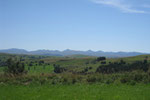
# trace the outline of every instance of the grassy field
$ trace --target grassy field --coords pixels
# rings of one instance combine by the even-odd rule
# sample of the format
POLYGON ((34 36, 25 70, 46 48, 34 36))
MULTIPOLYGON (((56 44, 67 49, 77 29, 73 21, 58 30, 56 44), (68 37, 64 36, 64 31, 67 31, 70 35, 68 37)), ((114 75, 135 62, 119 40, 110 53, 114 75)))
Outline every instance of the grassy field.
MULTIPOLYGON (((70 57, 56 57, 38 56, 18 55, 0 54, 0 63, 2 64, 0 67, 0 100, 150 100, 150 66, 148 72, 145 72, 142 70, 136 70, 127 72, 109 73, 110 74, 104 73, 96 73, 97 68, 102 65, 100 61, 96 61, 97 57, 90 57, 77 55, 70 57), (25 64, 25 69, 27 72, 27 74, 16 76, 4 74, 4 70, 6 66, 2 66, 3 64, 9 57, 20 58, 20 56, 25 64), (54 64, 55 64, 67 69, 67 72, 57 73, 54 72, 54 64), (39 64, 40 60, 45 62, 43 64, 39 64), (90 68, 85 72, 83 71, 87 68, 90 68), (30 63, 32 64, 30 67, 30 63)), ((150 61, 150 55, 144 55, 140 56, 123 58, 106 58, 106 66, 109 62, 113 63, 118 61, 123 60, 128 64, 138 61, 144 61, 146 58, 148 64, 150 61)))
POLYGON ((101 84, 89 84, 91 85, 84 84, 66 85, 47 85, 49 84, 41 85, 36 85, 34 84, 26 86, 20 85, 2 85, 1 83, 0 88, 0 100, 150 100, 150 85, 144 85, 139 84, 134 86, 126 85, 115 85, 111 84, 107 85, 101 84))
MULTIPOLYGON (((99 62, 93 63, 94 60, 96 60, 96 57, 92 57, 80 55, 75 55, 71 57, 54 57, 46 56, 26 55, 16 55, 4 54, 0 54, 0 60, 2 61, 4 60, 5 62, 8 58, 13 57, 18 57, 16 58, 22 57, 25 61, 26 64, 27 62, 26 66, 25 64, 26 70, 28 70, 28 74, 34 74, 49 73, 53 72, 53 64, 55 64, 59 65, 63 67, 67 67, 71 70, 79 71, 83 70, 87 67, 92 67, 92 69, 88 71, 91 72, 95 72, 97 68, 97 67, 101 65, 101 62, 99 62), (34 63, 39 61, 42 60, 46 63, 51 64, 49 65, 39 65, 35 66, 35 64, 39 64, 38 63, 34 63), (31 69, 29 71, 28 68, 29 66, 27 65, 31 62, 35 62, 32 64, 34 65, 29 68, 31 69)), ((106 64, 108 64, 110 62, 119 62, 120 60, 124 60, 125 62, 130 63, 137 61, 142 61, 147 57, 148 62, 150 62, 150 55, 142 55, 140 56, 131 57, 119 58, 107 58, 106 60, 106 64)), ((0 65, 0 73, 4 72, 3 71, 3 69, 0 65)))
MULTIPOLYGON (((48 73, 52 73, 54 69, 52 65, 48 65, 50 66, 34 66, 30 67, 30 71, 29 69, 28 74, 35 74, 48 73)), ((26 71, 28 69, 26 66, 26 71)))

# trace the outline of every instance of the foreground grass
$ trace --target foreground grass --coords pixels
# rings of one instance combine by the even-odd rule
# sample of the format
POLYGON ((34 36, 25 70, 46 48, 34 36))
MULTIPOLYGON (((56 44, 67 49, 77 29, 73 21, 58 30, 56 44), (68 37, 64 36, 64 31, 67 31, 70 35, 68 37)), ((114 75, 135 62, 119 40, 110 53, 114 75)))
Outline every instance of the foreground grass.
POLYGON ((143 85, 138 84, 134 86, 122 84, 118 85, 108 84, 110 85, 96 84, 84 84, 66 85, 51 85, 47 84, 41 85, 32 84, 27 86, 21 85, 11 85, 1 84, 0 87, 0 100, 150 100, 150 85, 143 85))

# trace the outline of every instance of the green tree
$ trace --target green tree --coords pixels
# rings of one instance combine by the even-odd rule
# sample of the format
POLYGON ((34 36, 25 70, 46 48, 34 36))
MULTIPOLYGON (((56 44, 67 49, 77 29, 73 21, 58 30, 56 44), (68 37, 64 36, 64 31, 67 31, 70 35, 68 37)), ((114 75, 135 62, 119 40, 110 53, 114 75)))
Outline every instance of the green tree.
POLYGON ((21 74, 23 74, 25 71, 25 67, 24 63, 23 63, 20 61, 15 61, 11 58, 10 58, 6 61, 7 67, 5 68, 5 72, 8 73, 16 75, 21 74))

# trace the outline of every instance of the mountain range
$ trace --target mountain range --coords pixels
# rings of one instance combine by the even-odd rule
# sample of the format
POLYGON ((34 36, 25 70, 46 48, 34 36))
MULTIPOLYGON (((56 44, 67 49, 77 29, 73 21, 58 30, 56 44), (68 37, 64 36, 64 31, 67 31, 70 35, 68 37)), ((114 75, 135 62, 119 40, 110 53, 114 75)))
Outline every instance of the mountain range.
POLYGON ((44 50, 28 51, 23 49, 19 49, 13 48, 11 49, 6 49, 0 50, 0 53, 4 53, 15 54, 20 54, 35 55, 39 55, 54 56, 66 56, 77 55, 81 55, 94 56, 98 56, 96 57, 100 56, 111 57, 111 58, 118 57, 127 57, 141 55, 147 54, 148 53, 134 52, 112 52, 96 51, 89 50, 87 51, 79 51, 67 49, 63 51, 55 50, 44 50))

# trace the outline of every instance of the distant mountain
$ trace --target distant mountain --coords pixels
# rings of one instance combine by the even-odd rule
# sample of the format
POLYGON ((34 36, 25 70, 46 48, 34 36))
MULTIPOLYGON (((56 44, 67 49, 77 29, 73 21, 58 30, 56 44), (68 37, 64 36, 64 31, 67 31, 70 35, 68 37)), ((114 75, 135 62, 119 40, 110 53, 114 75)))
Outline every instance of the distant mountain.
POLYGON ((23 49, 19 49, 14 48, 10 49, 0 50, 0 53, 4 53, 15 54, 28 54, 28 51, 23 49))
POLYGON ((36 55, 40 55, 55 56, 64 56, 79 55, 94 56, 98 56, 113 57, 127 57, 141 55, 146 54, 148 53, 133 52, 112 52, 96 51, 89 50, 87 51, 80 51, 70 50, 68 49, 63 51, 53 50, 44 50, 28 51, 23 49, 19 49, 13 48, 14 49, 10 49, 0 50, 0 53, 4 53, 15 54, 23 54, 36 55))

